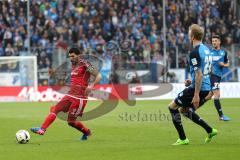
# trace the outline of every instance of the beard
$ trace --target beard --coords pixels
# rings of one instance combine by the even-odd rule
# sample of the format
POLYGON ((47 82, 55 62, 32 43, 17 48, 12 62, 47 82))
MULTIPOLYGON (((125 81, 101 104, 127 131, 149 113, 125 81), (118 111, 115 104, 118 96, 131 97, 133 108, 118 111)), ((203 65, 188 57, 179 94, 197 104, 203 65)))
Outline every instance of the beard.
POLYGON ((77 62, 79 61, 72 59, 71 61, 72 65, 77 65, 77 62))

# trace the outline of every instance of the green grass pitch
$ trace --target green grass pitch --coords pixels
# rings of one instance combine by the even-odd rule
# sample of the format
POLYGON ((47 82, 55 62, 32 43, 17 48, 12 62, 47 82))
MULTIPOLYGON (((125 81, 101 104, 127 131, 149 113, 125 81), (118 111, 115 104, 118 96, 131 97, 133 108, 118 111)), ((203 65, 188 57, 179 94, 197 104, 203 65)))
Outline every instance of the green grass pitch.
MULTIPOLYGON (((124 102, 120 102, 117 108, 111 112, 101 117, 89 121, 83 122, 92 130, 93 134, 88 141, 83 142, 79 140, 81 134, 76 130, 69 127, 64 121, 57 119, 53 125, 48 130, 44 136, 35 135, 31 133, 31 138, 29 144, 18 144, 15 139, 15 134, 17 130, 24 129, 28 129, 33 126, 38 126, 49 112, 49 107, 53 103, 0 103, 0 159, 3 160, 29 160, 47 159, 56 160, 96 159, 123 160, 159 159, 164 160, 178 159, 201 160, 205 159, 218 160, 223 160, 238 159, 240 151, 240 99, 222 99, 223 112, 233 119, 229 122, 223 122, 218 120, 217 114, 212 101, 209 102, 198 111, 199 115, 211 125, 218 129, 219 133, 210 144, 205 144, 204 141, 206 134, 204 130, 187 119, 183 118, 183 123, 187 136, 190 140, 190 145, 186 146, 170 146, 177 138, 177 134, 169 118, 167 107, 169 100, 149 101, 138 101, 135 107, 129 107, 124 102)), ((88 106, 94 106, 96 102, 89 102, 88 106)))

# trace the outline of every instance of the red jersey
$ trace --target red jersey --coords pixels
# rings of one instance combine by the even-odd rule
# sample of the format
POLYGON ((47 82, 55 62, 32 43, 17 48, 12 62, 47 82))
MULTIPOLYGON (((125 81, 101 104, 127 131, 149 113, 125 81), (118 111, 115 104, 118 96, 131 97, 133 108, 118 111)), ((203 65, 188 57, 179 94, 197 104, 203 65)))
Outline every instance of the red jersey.
POLYGON ((78 64, 76 65, 72 65, 71 77, 70 84, 70 89, 69 94, 78 97, 84 97, 85 89, 87 88, 90 77, 90 73, 93 69, 92 65, 88 62, 84 60, 79 60, 78 64))

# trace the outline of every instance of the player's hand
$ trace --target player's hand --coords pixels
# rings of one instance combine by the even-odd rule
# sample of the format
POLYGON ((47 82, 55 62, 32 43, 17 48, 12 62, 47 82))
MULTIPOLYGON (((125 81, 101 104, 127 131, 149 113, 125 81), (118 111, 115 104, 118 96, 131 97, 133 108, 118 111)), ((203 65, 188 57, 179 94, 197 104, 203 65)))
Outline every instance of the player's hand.
POLYGON ((191 103, 192 103, 195 109, 197 109, 199 106, 200 99, 199 95, 194 95, 194 96, 191 103))
POLYGON ((186 87, 190 86, 192 82, 190 79, 186 79, 184 83, 186 87))
POLYGON ((223 62, 219 62, 218 64, 219 66, 224 67, 224 63, 223 62))
POLYGON ((91 91, 92 91, 93 87, 93 85, 90 85, 86 88, 85 92, 85 96, 88 96, 91 91))

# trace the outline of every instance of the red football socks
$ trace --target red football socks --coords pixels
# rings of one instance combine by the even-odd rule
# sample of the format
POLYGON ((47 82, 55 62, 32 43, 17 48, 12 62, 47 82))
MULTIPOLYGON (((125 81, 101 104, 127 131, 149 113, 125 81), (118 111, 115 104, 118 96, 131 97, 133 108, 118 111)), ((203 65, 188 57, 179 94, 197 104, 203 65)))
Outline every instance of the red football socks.
MULTIPOLYGON (((84 126, 81 122, 77 121, 69 121, 68 124, 73 127, 80 131, 84 134, 87 134, 89 129, 84 126)), ((45 130, 53 123, 56 118, 56 114, 54 113, 50 113, 45 119, 41 127, 41 128, 45 130)))
POLYGON ((75 128, 80 131, 84 134, 87 134, 88 132, 88 128, 85 127, 81 122, 77 121, 72 121, 68 122, 69 125, 75 128))
POLYGON ((45 120, 42 125, 41 128, 45 130, 51 125, 56 118, 56 114, 54 113, 50 113, 45 119, 45 120))

